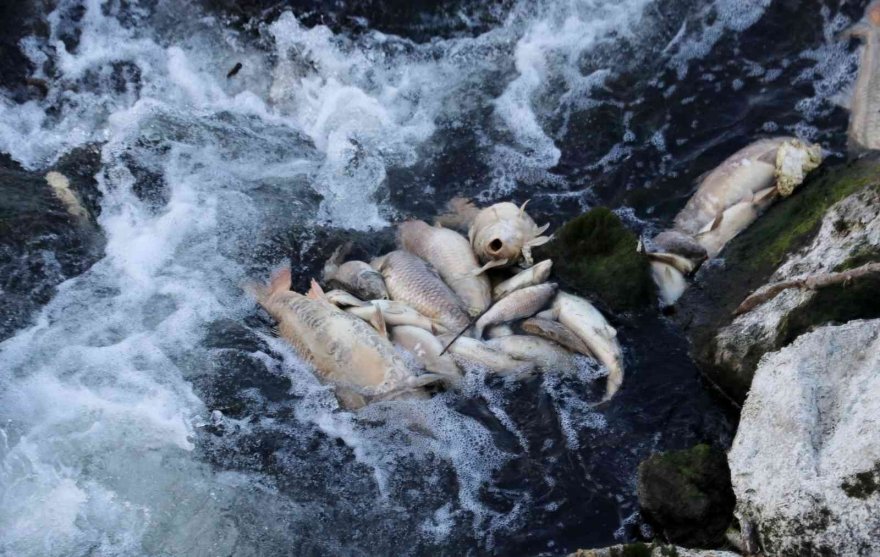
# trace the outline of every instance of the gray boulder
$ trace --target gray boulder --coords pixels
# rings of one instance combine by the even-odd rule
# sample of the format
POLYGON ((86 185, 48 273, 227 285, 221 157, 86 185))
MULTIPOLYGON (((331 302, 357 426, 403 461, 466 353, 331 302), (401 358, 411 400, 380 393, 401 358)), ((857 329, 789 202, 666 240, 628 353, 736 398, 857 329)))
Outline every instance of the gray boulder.
POLYGON ((823 327, 799 337, 792 345, 761 359, 742 413, 740 426, 728 458, 737 502, 736 512, 741 524, 753 526, 759 543, 768 555, 822 555, 867 556, 880 554, 880 371, 880 319, 823 327))

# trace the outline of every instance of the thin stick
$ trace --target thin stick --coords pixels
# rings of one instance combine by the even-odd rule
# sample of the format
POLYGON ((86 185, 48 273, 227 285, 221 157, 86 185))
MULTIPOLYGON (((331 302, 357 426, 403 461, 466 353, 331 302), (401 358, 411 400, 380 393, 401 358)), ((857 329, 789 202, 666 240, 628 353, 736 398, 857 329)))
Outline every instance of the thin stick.
POLYGON ((473 318, 468 325, 457 334, 455 336, 444 348, 439 355, 442 356, 458 338, 459 338, 479 320, 492 306, 492 304, 478 315, 473 318))
POLYGON ((880 263, 871 263, 846 271, 834 273, 820 274, 782 281, 764 286, 749 296, 734 310, 733 314, 737 316, 746 313, 761 304, 771 299, 784 290, 795 288, 801 288, 814 290, 846 282, 873 274, 880 274, 880 263))

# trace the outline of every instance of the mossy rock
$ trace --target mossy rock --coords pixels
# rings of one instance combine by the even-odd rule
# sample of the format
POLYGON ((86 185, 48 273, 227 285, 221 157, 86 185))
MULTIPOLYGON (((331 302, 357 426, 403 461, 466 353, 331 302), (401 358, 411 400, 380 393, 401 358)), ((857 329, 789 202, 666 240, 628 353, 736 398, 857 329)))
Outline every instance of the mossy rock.
POLYGON ((638 239, 635 234, 624 226, 619 217, 606 207, 592 209, 564 224, 554 235, 554 240, 546 245, 535 249, 535 261, 552 258, 556 276, 564 288, 569 288, 598 300, 614 311, 628 311, 648 306, 654 302, 656 294, 647 259, 636 251, 638 239))
POLYGON ((724 452, 702 443, 690 449, 656 454, 640 464, 638 472, 638 495, 643 514, 648 521, 659 530, 668 541, 688 547, 715 547, 725 542, 725 533, 733 518, 735 499, 731 484, 729 467, 724 452))
MULTIPOLYGON (((824 166, 809 177, 803 186, 790 197, 776 203, 750 227, 733 239, 719 255, 719 260, 705 264, 678 304, 676 319, 684 329, 692 345, 692 355, 709 379, 727 395, 738 402, 744 401, 751 383, 751 374, 743 374, 715 365, 713 341, 719 331, 733 321, 733 311, 746 296, 763 285, 790 254, 810 243, 817 233, 828 209, 837 202, 868 187, 880 187, 880 156, 870 156, 844 164, 824 166)), ((817 324, 856 318, 847 315, 866 317, 870 315, 871 304, 861 313, 848 312, 845 308, 859 303, 867 292, 860 287, 847 292, 842 288, 833 288, 817 297, 807 312, 792 316, 785 335, 798 334, 817 324), (834 302, 837 295, 843 295, 842 303, 834 302), (806 315, 818 311, 827 315, 806 315)), ((857 252, 837 270, 855 267, 874 260, 878 255, 868 248, 857 252)), ((757 353, 749 356, 756 364, 763 354, 757 353)))

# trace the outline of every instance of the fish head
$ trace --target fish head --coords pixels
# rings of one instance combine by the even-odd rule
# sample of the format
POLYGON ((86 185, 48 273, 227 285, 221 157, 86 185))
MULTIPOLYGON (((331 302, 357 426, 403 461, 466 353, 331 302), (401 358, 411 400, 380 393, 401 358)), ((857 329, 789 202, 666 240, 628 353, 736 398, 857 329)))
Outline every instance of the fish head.
POLYGON ((506 210, 490 211, 494 206, 484 211, 489 211, 484 218, 475 223, 471 231, 472 245, 476 254, 481 261, 499 260, 506 259, 509 265, 516 263, 525 256, 530 260, 530 248, 546 242, 549 238, 541 236, 548 226, 538 227, 532 219, 518 208, 514 213, 506 210))
POLYGON ((389 299, 389 295, 383 277, 379 272, 371 270, 365 270, 358 275, 358 287, 366 296, 369 300, 385 300, 389 299))

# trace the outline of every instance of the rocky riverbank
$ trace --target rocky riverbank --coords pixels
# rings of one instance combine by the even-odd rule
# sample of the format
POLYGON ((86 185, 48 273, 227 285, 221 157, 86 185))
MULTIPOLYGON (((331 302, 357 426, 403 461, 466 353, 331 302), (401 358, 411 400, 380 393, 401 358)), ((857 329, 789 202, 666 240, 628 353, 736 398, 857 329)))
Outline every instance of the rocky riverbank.
POLYGON ((762 286, 786 282, 815 285, 814 277, 828 277, 880 261, 880 159, 872 156, 828 167, 813 176, 795 196, 777 205, 727 246, 717 259, 707 262, 699 271, 672 318, 691 342, 691 353, 707 381, 732 408, 742 409, 738 432, 725 461, 724 453, 703 444, 684 451, 657 453, 639 466, 638 491, 643 518, 653 527, 645 540, 701 548, 690 553, 673 546, 636 544, 582 552, 577 555, 714 555, 725 549, 748 555, 875 555, 879 551, 880 513, 880 432, 875 425, 880 389, 880 276, 871 271, 836 284, 788 288, 744 311, 735 312, 745 298, 762 286))

